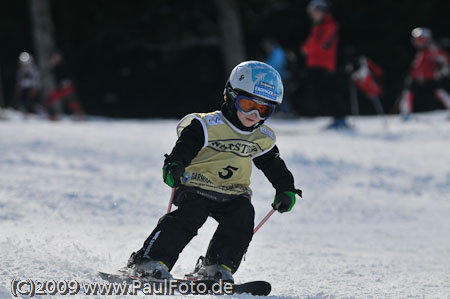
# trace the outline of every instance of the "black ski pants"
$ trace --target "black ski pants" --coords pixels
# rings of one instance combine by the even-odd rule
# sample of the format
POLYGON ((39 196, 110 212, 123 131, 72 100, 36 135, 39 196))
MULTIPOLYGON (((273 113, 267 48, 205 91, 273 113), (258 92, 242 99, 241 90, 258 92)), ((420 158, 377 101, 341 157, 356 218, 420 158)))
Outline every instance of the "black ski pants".
POLYGON ((308 69, 307 73, 308 75, 308 86, 309 100, 310 100, 316 115, 324 113, 328 115, 332 115, 335 119, 341 119, 345 117, 345 107, 340 97, 336 94, 335 75, 324 68, 314 67, 308 69))
POLYGON ((206 259, 206 264, 223 264, 231 268, 233 273, 237 270, 253 236, 254 220, 254 208, 248 198, 240 196, 225 202, 217 202, 195 193, 184 191, 180 194, 176 194, 178 209, 161 217, 156 227, 144 243, 143 247, 135 254, 131 258, 130 264, 137 263, 143 258, 148 258, 163 261, 171 270, 183 249, 197 233, 198 229, 203 225, 209 216, 213 218, 218 222, 218 226, 207 250, 206 259))

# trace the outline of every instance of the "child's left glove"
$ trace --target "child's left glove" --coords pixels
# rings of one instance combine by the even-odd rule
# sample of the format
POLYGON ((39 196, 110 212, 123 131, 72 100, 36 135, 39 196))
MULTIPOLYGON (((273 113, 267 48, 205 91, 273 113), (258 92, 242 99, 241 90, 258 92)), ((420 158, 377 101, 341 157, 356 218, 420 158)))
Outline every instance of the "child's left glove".
POLYGON ((185 168, 184 164, 180 161, 168 161, 170 160, 168 156, 166 154, 166 159, 163 166, 163 179, 165 183, 169 186, 173 188, 176 188, 180 186, 184 177, 185 173, 185 168))
POLYGON ((273 209, 277 210, 281 213, 287 212, 291 211, 296 202, 296 198, 295 195, 298 194, 301 198, 302 196, 302 191, 298 189, 297 188, 294 192, 290 191, 286 191, 278 194, 276 195, 273 203, 272 204, 273 209))

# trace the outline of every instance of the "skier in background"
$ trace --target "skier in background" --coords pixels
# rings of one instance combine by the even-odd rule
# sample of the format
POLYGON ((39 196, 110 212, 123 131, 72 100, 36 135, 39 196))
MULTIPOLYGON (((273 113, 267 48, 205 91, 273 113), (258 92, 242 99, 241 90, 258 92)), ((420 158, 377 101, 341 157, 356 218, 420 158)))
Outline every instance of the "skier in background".
POLYGON ((413 101, 416 95, 432 95, 440 101, 446 109, 450 109, 450 96, 444 88, 442 82, 443 78, 449 75, 449 56, 445 51, 435 44, 432 38, 432 33, 430 29, 423 27, 419 27, 412 30, 411 35, 411 42, 417 50, 416 56, 411 66, 410 72, 405 81, 405 89, 402 94, 400 101, 400 111, 404 120, 408 120, 413 110, 413 101))
POLYGON ((336 62, 339 26, 329 11, 330 7, 328 3, 324 0, 312 0, 307 7, 307 11, 313 23, 310 35, 301 47, 301 52, 306 56, 306 62, 309 87, 309 95, 314 102, 316 107, 329 107, 334 118, 333 122, 328 127, 337 129, 348 127, 345 118, 345 110, 339 98, 335 93, 335 82, 336 62))
MULTIPOLYGON (((288 62, 285 52, 281 46, 275 39, 271 38, 267 38, 263 40, 262 45, 263 49, 267 56, 265 62, 277 70, 281 77, 284 83, 288 80, 289 74, 287 67, 288 62)), ((279 107, 279 113, 282 113, 286 118, 292 114, 289 104, 288 99, 285 91, 283 101, 279 107)))
POLYGON ((41 87, 40 74, 32 56, 26 52, 22 52, 19 56, 19 66, 17 74, 16 81, 15 101, 19 110, 23 112, 25 116, 29 113, 35 113, 38 111, 40 104, 39 99, 39 95, 41 87))
MULTIPOLYGON (((361 92, 364 95, 373 103, 376 111, 378 115, 384 115, 384 111, 381 104, 380 99, 381 94, 382 95, 383 91, 380 83, 383 76, 383 70, 369 58, 365 56, 359 56, 350 63, 346 65, 346 70, 350 75, 350 77, 353 83, 361 92)), ((357 106, 357 103, 353 104, 357 106)), ((356 92, 355 95, 356 98, 356 92)))
POLYGON ((383 70, 369 58, 364 56, 359 56, 349 65, 345 68, 351 73, 351 77, 356 86, 370 99, 381 96, 382 92, 382 89, 379 83, 383 75, 383 70))
POLYGON ((49 100, 47 105, 50 119, 55 120, 57 119, 59 114, 67 111, 76 115, 76 119, 81 120, 84 116, 84 111, 77 97, 76 98, 75 88, 71 73, 68 66, 64 60, 64 58, 61 52, 57 50, 53 52, 50 58, 50 65, 56 80, 56 88, 51 91, 49 100))
POLYGON ((172 279, 170 272, 184 247, 188 244, 209 216, 213 217, 219 224, 207 250, 205 258, 200 257, 193 273, 189 274, 190 278, 221 280, 233 282, 233 275, 237 270, 253 236, 254 218, 254 209, 251 203, 252 192, 249 186, 253 162, 257 168, 261 169, 277 191, 272 206, 281 213, 290 211, 296 202, 296 194, 301 195, 301 190, 295 189, 293 176, 281 158, 275 142, 275 133, 263 123, 272 116, 276 107, 283 101, 283 86, 281 78, 275 69, 264 63, 256 61, 247 61, 236 66, 232 71, 224 89, 224 103, 220 111, 208 113, 195 113, 187 115, 178 123, 177 130, 179 137, 170 155, 166 155, 163 168, 163 181, 171 187, 175 188, 174 203, 178 209, 163 216, 140 250, 132 254, 128 262, 129 269, 134 275, 149 276, 155 278, 172 279))

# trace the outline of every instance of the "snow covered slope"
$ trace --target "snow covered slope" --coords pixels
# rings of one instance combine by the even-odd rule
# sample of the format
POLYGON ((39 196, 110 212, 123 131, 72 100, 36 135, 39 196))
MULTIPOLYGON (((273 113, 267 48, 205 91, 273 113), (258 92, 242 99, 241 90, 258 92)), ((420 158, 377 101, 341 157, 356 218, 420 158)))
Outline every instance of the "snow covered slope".
MULTIPOLYGON (((422 114, 406 124, 392 117, 386 129, 378 118, 353 118, 357 131, 350 133, 321 131, 328 119, 302 120, 271 120, 267 123, 276 130, 281 153, 304 193, 304 200, 298 200, 292 212, 283 214, 276 213, 254 237, 245 259, 235 277, 237 281, 264 279, 273 283, 272 295, 278 297, 325 298, 450 298, 450 124, 443 112, 422 114)), ((23 121, 19 115, 9 112, 10 120, 0 123, 0 298, 10 298, 10 283, 13 278, 100 281, 96 274, 98 270, 114 270, 124 266, 131 252, 139 248, 158 220, 166 211, 170 190, 161 180, 163 154, 170 151, 176 139, 175 120, 119 121, 96 119, 83 122, 51 122, 35 119, 23 121)), ((173 271, 176 277, 191 270, 198 256, 205 253, 208 242, 216 226, 211 218, 182 254, 173 271)), ((274 193, 271 186, 259 171, 255 170, 252 179, 257 222, 269 211, 274 193)))

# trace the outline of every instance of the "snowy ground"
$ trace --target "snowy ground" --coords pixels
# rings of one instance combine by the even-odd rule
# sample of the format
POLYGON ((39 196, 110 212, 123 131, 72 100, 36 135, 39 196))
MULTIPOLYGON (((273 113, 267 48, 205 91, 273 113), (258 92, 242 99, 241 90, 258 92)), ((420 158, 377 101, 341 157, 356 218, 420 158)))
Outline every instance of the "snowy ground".
MULTIPOLYGON (((273 297, 321 298, 450 298, 450 124, 444 112, 422 114, 406 124, 392 117, 386 129, 378 118, 353 118, 357 131, 350 133, 321 131, 328 119, 300 120, 270 120, 268 124, 276 130, 282 155, 304 193, 304 200, 299 200, 291 213, 275 214, 255 236, 246 257, 235 277, 237 281, 264 279, 273 283, 273 297)), ((123 266, 132 251, 138 249, 166 209, 170 191, 162 182, 161 169, 164 153, 169 152, 175 141, 175 120, 123 121, 95 119, 84 122, 61 121, 56 122, 34 119, 23 121, 19 115, 9 112, 10 121, 0 121, 0 298, 10 298, 10 281, 15 278, 97 281, 96 272, 100 270, 114 270, 123 266)), ((191 244, 185 249, 173 271, 176 277, 192 269, 198 256, 204 253, 216 224, 210 219, 191 244)), ((252 180, 257 222, 269 211, 274 192, 262 174, 255 170, 252 180)))

